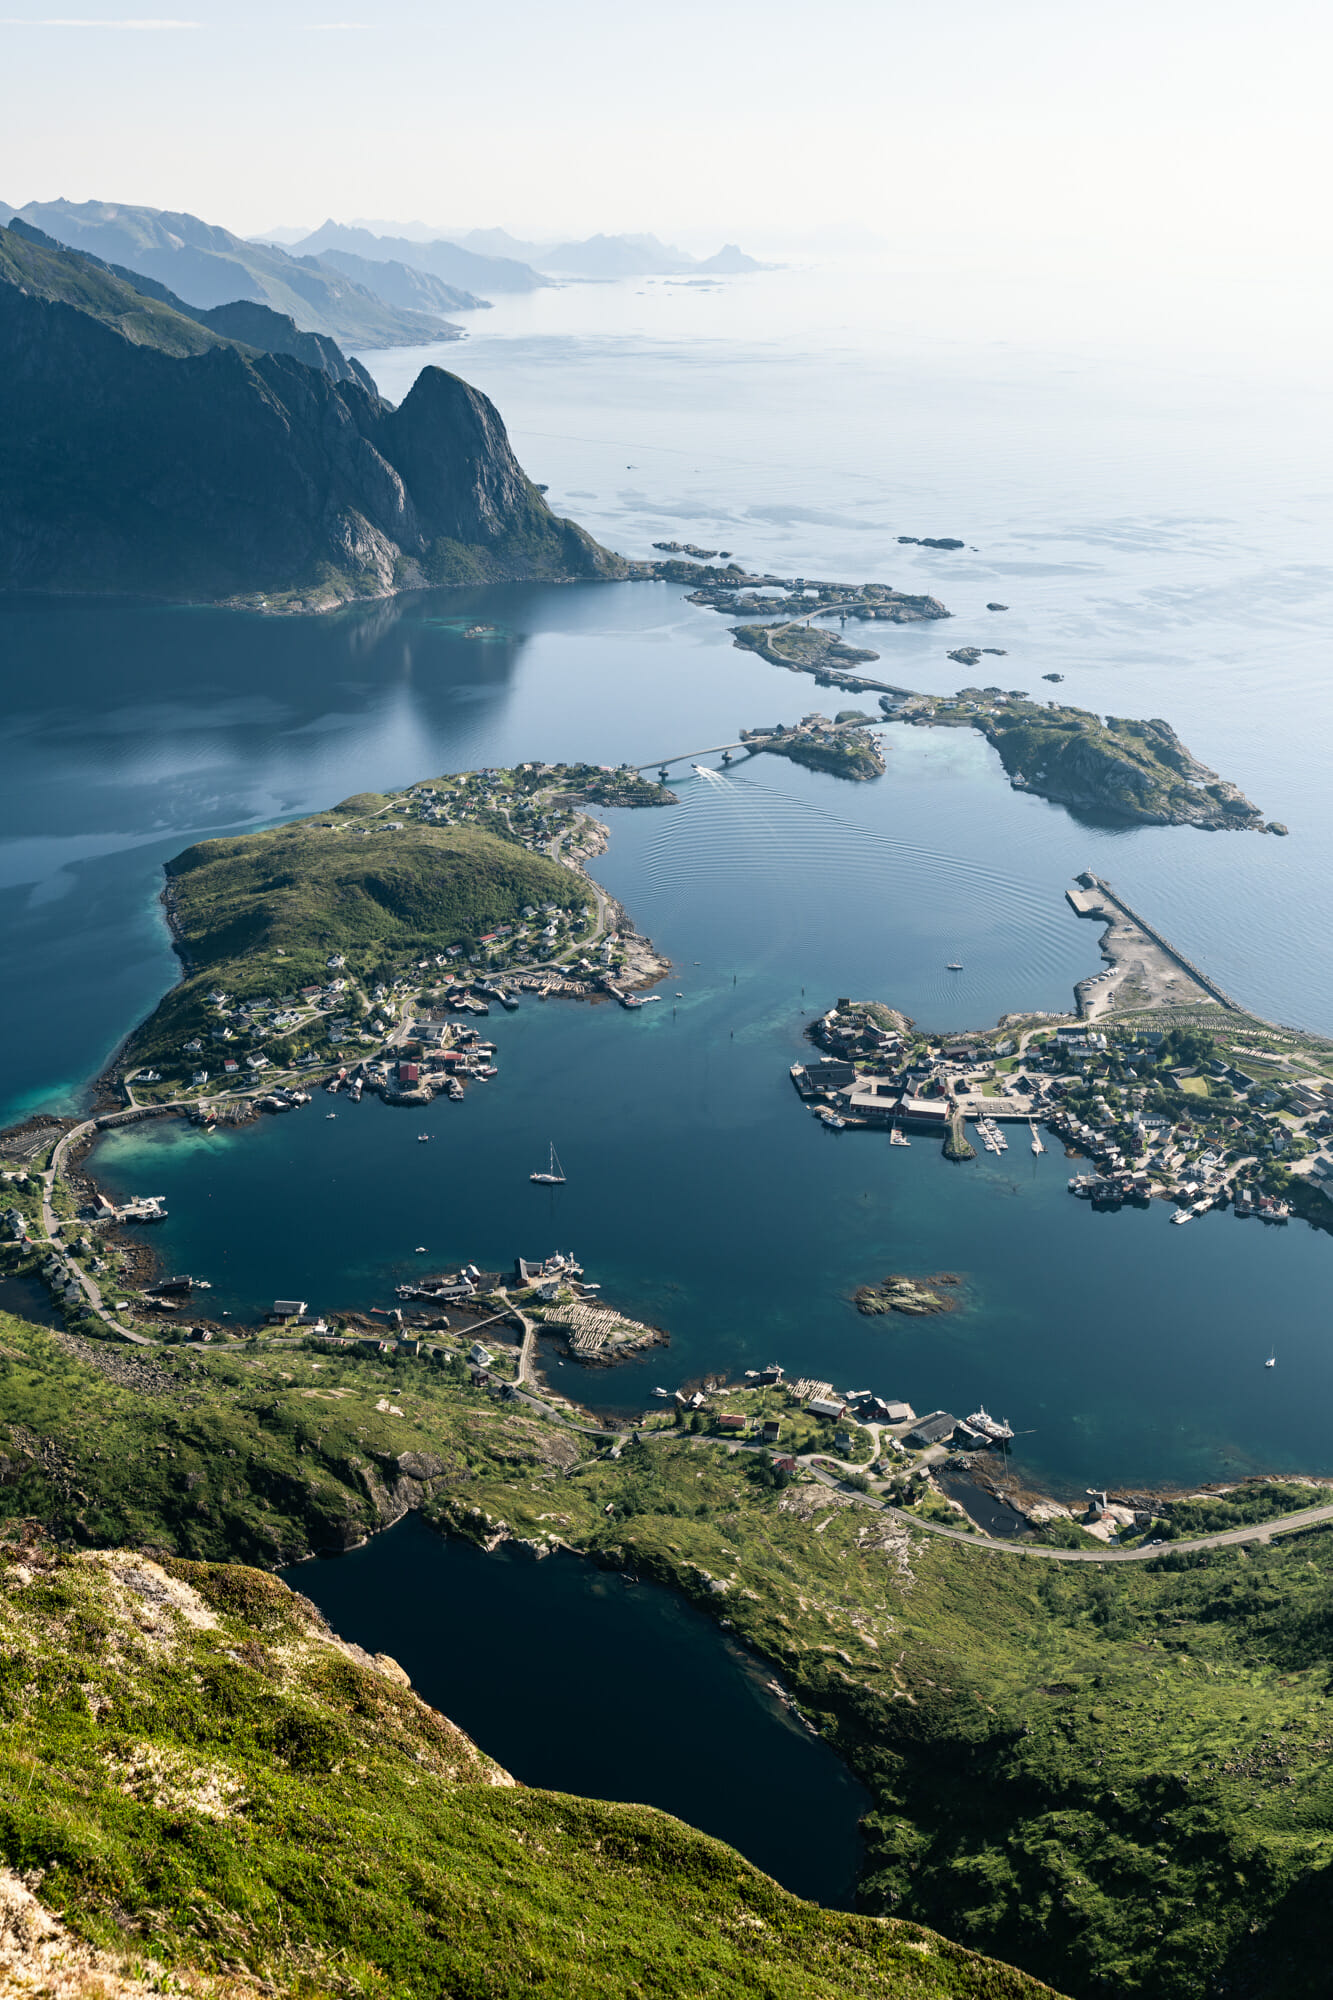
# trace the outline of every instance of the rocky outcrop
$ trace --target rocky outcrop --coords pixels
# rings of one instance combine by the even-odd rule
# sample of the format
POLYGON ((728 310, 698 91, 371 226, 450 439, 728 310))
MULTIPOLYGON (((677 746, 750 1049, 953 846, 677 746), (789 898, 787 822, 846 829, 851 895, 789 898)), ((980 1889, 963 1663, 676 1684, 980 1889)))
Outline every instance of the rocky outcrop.
POLYGON ((1013 703, 1006 709, 979 715, 975 723, 994 743, 1013 784, 1058 803, 1111 814, 1145 824, 1192 824, 1206 829, 1263 828, 1262 814, 1238 789, 1192 756, 1169 725, 1159 717, 1145 721, 1092 715, 1069 709, 1042 710, 1030 704, 1013 703))
POLYGON ((115 592, 191 601, 232 601, 267 609, 315 609, 424 582, 618 575, 625 567, 572 523, 555 518, 516 462, 497 410, 481 393, 441 369, 427 368, 398 410, 363 385, 281 353, 255 353, 140 293, 93 260, 43 248, 0 229, 0 589, 115 592))

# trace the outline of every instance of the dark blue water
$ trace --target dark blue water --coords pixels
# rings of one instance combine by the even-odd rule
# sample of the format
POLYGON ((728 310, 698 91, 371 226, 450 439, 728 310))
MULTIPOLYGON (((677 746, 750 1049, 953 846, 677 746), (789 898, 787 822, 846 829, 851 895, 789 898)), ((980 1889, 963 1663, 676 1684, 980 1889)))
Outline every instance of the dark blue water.
POLYGON ((793 1721, 765 1684, 771 1675, 682 1600, 653 1585, 635 1585, 566 1555, 534 1561, 443 1540, 411 1516, 360 1550, 332 1561, 307 1563, 286 1572, 287 1580, 317 1603, 341 1637, 398 1659, 419 1692, 524 1783, 601 1799, 656 1806, 726 1841, 789 1889, 829 1906, 850 1907, 860 1858, 858 1823, 871 1801, 826 1745, 793 1721))
MULTIPOLYGON (((573 1247, 615 1300, 671 1328, 670 1355, 581 1383, 591 1398, 634 1407, 654 1382, 767 1359, 914 1400, 1007 1412, 1031 1473, 1067 1486, 1329 1463, 1323 1424, 1333 1360, 1320 1331, 1327 1239, 1215 1218, 1169 1231, 1164 1210, 1099 1218, 1066 1198, 1058 1155, 948 1170, 924 1141, 891 1156, 874 1137, 823 1135, 799 1109, 786 1079, 805 1015, 842 993, 885 997, 933 1027, 990 1023, 1004 1009, 1067 1008, 1074 980, 1096 967, 1095 932, 1063 904, 1074 871, 1094 865, 1243 1001, 1269 1016, 1333 1030, 1333 929, 1321 920, 1333 850, 1323 745, 1333 733, 1325 405, 1286 383, 1071 354, 936 348, 835 329, 715 326, 713 339, 680 339, 676 294, 630 305, 643 329, 488 325, 473 370, 513 413, 524 458, 561 500, 631 551, 686 533, 788 573, 872 575, 945 598, 950 624, 875 633, 884 678, 941 690, 967 676, 945 656, 960 643, 1004 645, 997 681, 1033 690, 1060 671, 1065 696, 1104 712, 1168 716, 1189 743, 1293 828, 1290 840, 1160 829, 1109 832, 1009 789, 988 746, 964 732, 890 733, 887 777, 859 788, 762 759, 723 781, 686 780, 672 810, 617 816, 599 875, 676 963, 664 1004, 635 1015, 555 1003, 490 1023, 501 1043, 501 1078, 429 1113, 437 1145, 415 1146, 420 1120, 368 1103, 327 1124, 315 1110, 230 1139, 134 1132, 104 1144, 98 1158, 114 1184, 168 1193, 173 1217, 156 1239, 168 1262, 213 1277, 217 1304, 244 1313, 294 1291, 327 1308, 386 1301, 422 1241, 441 1262, 573 1247), (845 1294, 886 1270, 965 1272, 965 1310, 914 1326, 860 1322, 845 1294), (554 1137, 572 1177, 554 1205, 525 1179, 554 1137), (956 558, 898 546, 896 532, 965 532, 956 558)), ((14 972, 0 987, 2 1114, 79 1102, 88 1077, 174 974, 156 903, 162 860, 193 838, 320 807, 353 791, 525 756, 640 760, 730 739, 742 724, 792 719, 831 696, 732 647, 723 621, 659 585, 441 592, 304 621, 69 602, 0 607, 7 708, 0 753, 0 908, 14 972), (463 640, 470 619, 500 624, 499 643, 463 640)), ((596 299, 569 292, 523 312, 594 313, 596 299)))

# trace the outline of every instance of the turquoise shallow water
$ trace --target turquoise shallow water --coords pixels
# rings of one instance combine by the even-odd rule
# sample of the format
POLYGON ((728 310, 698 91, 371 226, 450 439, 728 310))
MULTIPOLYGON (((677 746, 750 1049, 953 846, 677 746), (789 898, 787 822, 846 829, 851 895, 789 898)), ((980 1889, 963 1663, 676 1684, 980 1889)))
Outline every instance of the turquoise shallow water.
MULTIPOLYGON (((1028 1473, 1074 1489, 1105 1480, 1190 1479, 1250 1466, 1328 1466, 1318 1413, 1332 1384, 1322 1298, 1327 1239, 1218 1218, 1168 1231, 1164 1211, 1096 1218, 1066 1197, 1058 1154, 950 1171, 924 1142, 891 1157, 875 1138, 817 1132, 786 1082, 805 1014, 843 992, 883 995, 931 1026, 987 1023, 1008 1007, 1067 1006, 1073 981, 1096 966, 1095 934, 1062 901, 1073 872, 1093 864, 1245 1002, 1275 1017, 1333 1030, 1333 931, 1323 920, 1333 843, 1322 746, 1330 740, 1327 397, 1291 380, 1097 352, 985 344, 982 327, 931 347, 883 317, 761 322, 762 290, 669 302, 598 289, 498 310, 455 362, 501 399, 526 462, 562 503, 632 553, 674 534, 796 573, 871 575, 944 597, 952 622, 876 635, 884 678, 941 690, 968 676, 944 656, 966 642, 1005 645, 996 678, 1035 691, 1044 672, 1064 672, 1063 695, 1103 711, 1167 715, 1188 742, 1293 829, 1289 841, 1158 829, 1112 832, 1010 791, 981 739, 955 732, 891 732, 886 779, 858 788, 762 759, 716 782, 685 779, 673 810, 616 816, 598 873, 675 962, 676 1011, 533 1006, 493 1024, 502 1049, 498 1082, 428 1114, 439 1142, 417 1148, 418 1119, 367 1104, 329 1124, 315 1111, 206 1145, 173 1132, 117 1136, 98 1153, 110 1181, 170 1195, 164 1258, 215 1280, 215 1302, 245 1312, 294 1291, 325 1307, 386 1302, 415 1245, 489 1262, 571 1246, 618 1301, 671 1327, 671 1354, 582 1384, 592 1400, 630 1407, 654 1381, 769 1359, 914 1400, 1007 1412, 1028 1473), (889 1269, 965 1272, 967 1308, 948 1320, 871 1329, 845 1303, 850 1288, 889 1269), (572 1176, 553 1207, 525 1179, 553 1137, 572 1176), (957 557, 899 547, 898 532, 965 534, 957 557)), ((499 589, 425 595, 306 621, 106 604, 4 604, 0 627, 10 697, 0 747, 0 911, 17 974, 0 989, 0 1087, 7 1112, 66 1104, 174 973, 155 904, 162 860, 196 837, 316 808, 357 789, 531 755, 637 760, 731 738, 741 724, 792 719, 830 696, 731 647, 724 622, 654 585, 499 589), (472 619, 501 626, 498 642, 462 639, 472 619)), ((391 389, 428 357, 370 357, 391 389)))

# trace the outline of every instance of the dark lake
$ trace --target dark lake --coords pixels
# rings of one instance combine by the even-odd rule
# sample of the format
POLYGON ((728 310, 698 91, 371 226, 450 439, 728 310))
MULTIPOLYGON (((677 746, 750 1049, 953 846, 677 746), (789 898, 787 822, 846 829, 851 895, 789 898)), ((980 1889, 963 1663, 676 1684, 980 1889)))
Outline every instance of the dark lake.
POLYGON ((789 1889, 826 1905, 851 1907, 860 1855, 859 1821, 871 1800, 827 1746, 792 1719, 765 1684, 772 1675, 701 1614, 659 1586, 636 1584, 563 1553, 538 1561, 439 1537, 413 1514, 360 1549, 337 1559, 304 1563, 284 1573, 289 1583, 317 1603, 341 1637, 399 1660, 421 1696, 470 1734, 480 1746, 527 1785, 660 1808, 726 1841, 789 1889))

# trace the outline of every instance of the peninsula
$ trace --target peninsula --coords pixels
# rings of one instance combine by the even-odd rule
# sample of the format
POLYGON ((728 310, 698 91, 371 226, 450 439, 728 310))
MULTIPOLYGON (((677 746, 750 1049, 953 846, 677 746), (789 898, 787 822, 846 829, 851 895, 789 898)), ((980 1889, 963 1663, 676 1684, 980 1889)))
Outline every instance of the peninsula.
POLYGON ((529 763, 511 769, 455 774, 387 793, 359 793, 328 811, 253 834, 198 843, 167 863, 164 900, 185 976, 126 1043, 114 1071, 131 1104, 206 1103, 341 1064, 455 1043, 432 1014, 487 1012, 486 994, 510 1002, 502 981, 540 993, 633 995, 631 989, 655 983, 668 969, 582 867, 607 838, 586 804, 661 805, 674 796, 631 770, 529 763))
POLYGON ((950 1159, 976 1157, 962 1135, 970 1121, 985 1152, 1003 1153, 1014 1128, 1039 1151, 1041 1125, 1095 1169, 1072 1176, 1069 1192, 1105 1208, 1161 1198, 1175 1205, 1177 1223, 1228 1205, 1238 1217, 1283 1224, 1293 1213, 1333 1233, 1333 1040, 1274 1026, 1246 1012, 1098 878, 1088 873, 1068 896, 1075 913, 1104 923, 1101 948, 1107 969, 1078 984, 1076 1015, 1008 1015, 995 1027, 942 1036, 923 1032, 904 1015, 880 1003, 839 1000, 810 1030, 821 1059, 791 1069, 798 1094, 827 1126, 938 1134, 950 1159))

